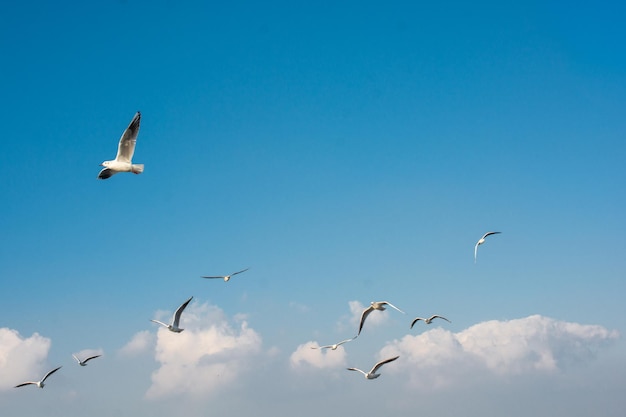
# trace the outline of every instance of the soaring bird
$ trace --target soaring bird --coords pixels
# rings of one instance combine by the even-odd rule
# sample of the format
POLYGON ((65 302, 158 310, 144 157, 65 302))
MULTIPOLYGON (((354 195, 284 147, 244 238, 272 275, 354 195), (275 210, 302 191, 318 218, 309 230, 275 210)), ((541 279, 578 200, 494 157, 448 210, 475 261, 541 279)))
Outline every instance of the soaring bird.
POLYGON ((229 281, 232 276, 242 273, 248 270, 250 268, 246 268, 246 269, 236 272, 229 274, 231 275, 213 276, 202 276, 202 278, 213 279, 222 279, 226 282, 229 281))
POLYGON ((387 305, 391 307, 404 314, 404 312, 390 303, 386 301, 380 301, 378 302, 371 302, 371 305, 363 311, 361 316, 359 328, 357 335, 360 335, 362 329, 366 318, 372 311, 377 310, 382 311, 386 310, 385 305, 387 305))
POLYGON ((418 317, 413 320, 410 327, 411 329, 415 324, 416 322, 421 320, 425 322, 426 324, 430 324, 431 323, 433 319, 438 318, 445 320, 451 323, 449 320, 442 316, 436 315, 434 315, 428 318, 424 318, 418 317))
POLYGON ((103 355, 97 354, 99 355, 96 355, 90 356, 81 361, 76 355, 72 355, 77 362, 80 366, 86 366, 88 361, 99 357, 103 355))
POLYGON ((335 344, 322 346, 317 347, 315 346, 311 346, 312 349, 325 349, 327 348, 332 350, 336 350, 339 346, 343 344, 351 341, 355 339, 357 337, 352 337, 354 338, 347 339, 342 341, 335 344))
POLYGON ((138 133, 140 125, 141 113, 138 111, 135 115, 127 128, 122 135, 119 142, 117 154, 115 160, 105 161, 100 165, 106 167, 101 170, 98 176, 98 179, 106 179, 119 172, 131 172, 138 175, 144 171, 144 164, 132 164, 132 159, 134 152, 138 133))
POLYGON ((378 378, 381 374, 376 373, 379 368, 384 365, 393 361, 394 361, 400 357, 398 356, 384 360, 381 361, 375 364, 373 368, 368 372, 364 372, 363 370, 356 368, 347 368, 348 370, 361 372, 365 377, 367 379, 374 379, 378 378))
POLYGON ((35 385, 40 388, 44 388, 46 379, 55 372, 59 370, 62 366, 60 366, 50 371, 39 381, 34 382, 32 381, 25 382, 15 386, 15 388, 24 386, 29 385, 35 385))
POLYGON ((476 263, 478 245, 479 246, 486 242, 485 241, 486 237, 491 236, 489 235, 498 234, 502 232, 487 232, 479 239, 475 246, 475 261, 476 263))
POLYGON ((151 321, 159 324, 165 327, 169 330, 173 332, 178 333, 182 332, 185 329, 179 328, 179 324, 181 315, 184 310, 193 298, 192 296, 180 306, 175 312, 173 316, 171 324, 167 324, 156 320, 151 320, 151 321))

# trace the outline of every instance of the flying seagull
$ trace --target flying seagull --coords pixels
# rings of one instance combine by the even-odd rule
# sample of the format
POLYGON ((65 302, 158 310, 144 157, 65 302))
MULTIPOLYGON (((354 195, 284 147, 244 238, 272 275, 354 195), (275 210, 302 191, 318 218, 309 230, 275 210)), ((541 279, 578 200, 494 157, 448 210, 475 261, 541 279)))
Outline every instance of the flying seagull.
POLYGON ((416 322, 421 320, 425 322, 426 324, 430 324, 431 323, 433 319, 438 318, 445 320, 451 323, 449 320, 442 316, 436 315, 434 315, 429 318, 424 318, 418 317, 413 320, 410 327, 411 329, 415 324, 416 322))
POLYGON ((202 276, 202 278, 213 279, 222 279, 226 282, 229 281, 232 276, 242 273, 248 270, 250 268, 246 268, 246 269, 236 272, 229 274, 231 275, 213 276, 202 276))
POLYGON ((479 246, 486 242, 485 241, 486 237, 491 236, 489 235, 498 234, 502 232, 487 232, 482 236, 476 244, 475 247, 475 261, 476 263, 478 245, 479 246))
POLYGON ((99 357, 103 355, 97 354, 99 355, 95 355, 88 357, 81 361, 76 355, 72 355, 76 361, 77 361, 80 366, 86 366, 88 361, 99 357))
POLYGON ((50 371, 39 381, 34 382, 32 381, 25 382, 15 386, 15 388, 16 388, 28 385, 35 385, 40 388, 44 388, 44 383, 47 378, 55 372, 59 370, 62 366, 60 366, 50 371))
POLYGON ((391 307, 404 314, 404 312, 390 303, 386 301, 380 301, 378 302, 371 302, 371 305, 363 311, 361 317, 360 321, 359 330, 356 337, 360 334, 364 324, 366 318, 372 311, 376 310, 385 311, 385 304, 391 307))
POLYGON ((180 317, 183 311, 191 301, 193 297, 191 297, 180 306, 175 312, 173 316, 171 324, 167 324, 156 320, 151 320, 151 321, 159 324, 165 327, 169 330, 173 332, 178 333, 182 332, 185 329, 179 328, 180 317))
POLYGON ((351 341, 355 339, 356 337, 355 335, 355 337, 348 339, 342 341, 335 344, 322 346, 317 347, 315 346, 311 346, 312 349, 325 349, 327 348, 332 350, 336 350, 339 346, 343 344, 351 341))
POLYGON ((348 370, 361 372, 365 377, 367 379, 373 379, 378 378, 381 374, 376 373, 380 367, 381 367, 385 364, 392 362, 399 358, 399 356, 398 356, 384 360, 381 361, 375 364, 373 368, 368 372, 367 373, 360 369, 356 368, 347 368, 348 370))
POLYGON ((135 115, 127 128, 122 135, 119 142, 118 151, 115 160, 105 161, 100 165, 106 167, 101 170, 98 176, 98 179, 106 179, 119 172, 131 172, 138 175, 144 171, 144 164, 132 164, 132 159, 134 152, 138 133, 140 125, 141 113, 138 111, 135 115))

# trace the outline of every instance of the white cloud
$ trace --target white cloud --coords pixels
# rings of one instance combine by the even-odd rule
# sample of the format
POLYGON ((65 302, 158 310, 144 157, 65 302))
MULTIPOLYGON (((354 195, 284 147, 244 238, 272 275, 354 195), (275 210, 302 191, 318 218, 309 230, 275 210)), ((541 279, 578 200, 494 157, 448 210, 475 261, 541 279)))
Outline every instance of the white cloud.
POLYGON ((406 366, 397 368, 397 372, 405 372, 409 374, 409 380, 413 385, 424 386, 437 386, 446 385, 463 376, 487 371, 492 374, 503 375, 516 375, 535 372, 550 372, 559 370, 572 363, 586 361, 593 357, 595 349, 618 337, 618 333, 597 325, 587 325, 565 322, 537 315, 524 318, 506 321, 488 321, 477 324, 455 334, 439 327, 418 335, 408 335, 399 340, 395 340, 383 348, 380 353, 380 358, 398 354, 406 366))
POLYGON ((136 333, 130 341, 117 352, 122 355, 128 356, 132 356, 140 354, 146 352, 153 347, 155 342, 156 338, 154 334, 146 330, 136 333))
POLYGON ((346 363, 346 352, 342 345, 335 350, 327 349, 313 349, 312 347, 320 348, 318 342, 309 342, 298 346, 298 347, 290 357, 290 363, 292 368, 302 368, 305 364, 315 368, 326 369, 345 367, 346 363))
POLYGON ((41 336, 37 332, 28 338, 22 338, 19 333, 15 330, 7 328, 0 328, 0 374, 3 376, 0 379, 0 390, 12 388, 13 386, 26 380, 40 379, 44 372, 44 366, 52 340, 41 336))
POLYGON ((152 399, 183 394, 193 396, 202 396, 211 392, 219 387, 234 382, 239 375, 249 367, 249 359, 260 351, 262 341, 257 332, 250 328, 245 320, 234 320, 238 325, 238 329, 231 325, 225 315, 218 307, 204 304, 191 303, 181 318, 181 326, 186 329, 177 335, 164 328, 158 329, 155 351, 155 360, 161 365, 152 375, 152 384, 146 393, 147 397, 152 399))

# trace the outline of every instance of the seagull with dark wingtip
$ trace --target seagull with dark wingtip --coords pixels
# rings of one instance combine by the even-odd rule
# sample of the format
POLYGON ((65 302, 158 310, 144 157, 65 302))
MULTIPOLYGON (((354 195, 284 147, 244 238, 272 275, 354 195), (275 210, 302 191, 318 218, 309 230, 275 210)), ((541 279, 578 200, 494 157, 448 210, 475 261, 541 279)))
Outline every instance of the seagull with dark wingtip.
POLYGON ((488 236, 501 233, 502 232, 487 232, 479 239, 475 246, 475 250, 474 252, 475 258, 475 262, 476 264, 477 252, 478 247, 484 243, 485 243, 485 240, 488 236))
POLYGON ((114 160, 105 161, 100 165, 106 167, 98 174, 98 179, 107 179, 120 172, 131 172, 138 175, 144 171, 144 164, 133 164, 132 159, 134 152, 140 125, 141 114, 138 110, 127 128, 123 133, 119 142, 117 155, 114 160))
POLYGON ((193 295, 179 307, 175 312, 172 319, 171 323, 167 324, 157 320, 149 320, 161 325, 173 332, 178 333, 182 332, 184 329, 180 328, 179 325, 181 315, 184 310, 193 298, 193 295))
POLYGON ((15 386, 15 388, 16 388, 28 385, 35 385, 39 388, 44 388, 45 384, 44 383, 48 377, 60 369, 63 366, 60 366, 50 371, 39 381, 28 381, 15 386))

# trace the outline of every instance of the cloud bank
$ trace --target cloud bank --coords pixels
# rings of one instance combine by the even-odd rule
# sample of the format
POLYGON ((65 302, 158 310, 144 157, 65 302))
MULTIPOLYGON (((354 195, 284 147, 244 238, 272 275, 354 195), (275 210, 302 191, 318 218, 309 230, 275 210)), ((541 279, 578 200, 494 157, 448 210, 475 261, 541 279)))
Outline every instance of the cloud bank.
POLYGON ((17 384, 27 380, 37 380, 42 377, 46 371, 44 366, 51 344, 51 340, 36 333, 28 338, 24 338, 15 330, 7 328, 0 328, 0 390, 10 389, 17 384))
MULTIPOLYGON (((215 390, 219 387, 233 383, 248 367, 250 359, 260 351, 262 342, 261 337, 253 329, 249 328, 244 316, 234 317, 232 325, 219 307, 192 303, 185 311, 180 324, 185 330, 181 333, 175 334, 162 327, 157 332, 154 351, 159 367, 152 375, 152 384, 146 393, 147 398, 154 399, 177 395, 202 396, 215 390)), ((124 349, 129 352, 142 349, 145 341, 149 339, 145 334, 138 333, 124 349)))
POLYGON ((618 333, 597 325, 586 325, 561 321, 537 315, 506 321, 487 321, 472 326, 458 333, 453 333, 441 328, 437 328, 418 335, 406 335, 401 339, 390 342, 380 352, 380 358, 399 354, 405 366, 396 368, 396 372, 407 373, 411 385, 422 387, 428 386, 435 387, 451 384, 456 380, 485 371, 498 375, 517 375, 535 372, 553 372, 562 370, 571 365, 587 361, 593 358, 597 349, 618 337, 618 333))

